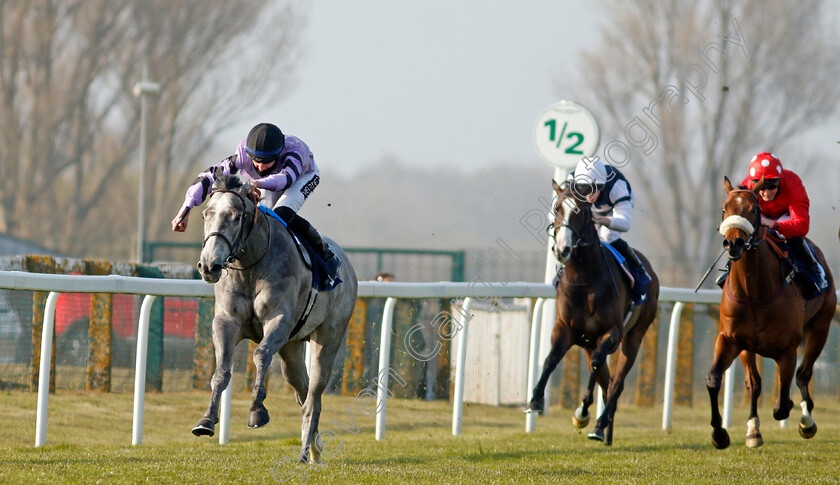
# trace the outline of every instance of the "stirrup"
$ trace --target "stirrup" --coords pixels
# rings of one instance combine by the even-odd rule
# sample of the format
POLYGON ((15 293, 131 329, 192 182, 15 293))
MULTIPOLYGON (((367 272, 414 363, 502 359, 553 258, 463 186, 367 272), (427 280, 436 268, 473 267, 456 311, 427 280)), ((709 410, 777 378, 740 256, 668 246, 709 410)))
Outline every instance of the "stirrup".
POLYGON ((725 282, 728 275, 728 271, 723 271, 717 278, 715 282, 717 286, 721 287, 722 289, 725 284, 725 282))

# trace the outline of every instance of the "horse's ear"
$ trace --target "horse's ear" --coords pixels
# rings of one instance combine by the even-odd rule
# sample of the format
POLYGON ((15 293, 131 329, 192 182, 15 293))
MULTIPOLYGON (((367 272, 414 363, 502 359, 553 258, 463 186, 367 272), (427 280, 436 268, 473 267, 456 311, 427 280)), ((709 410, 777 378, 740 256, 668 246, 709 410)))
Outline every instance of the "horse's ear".
POLYGON ((727 194, 728 193, 733 190, 732 184, 731 183, 727 176, 724 176, 724 180, 723 187, 727 194))
POLYGON ((764 186, 765 184, 765 178, 763 175, 762 178, 757 182, 755 184, 752 190, 757 196, 759 192, 764 186))
POLYGON ((213 166, 212 171, 213 179, 218 182, 224 175, 224 168, 221 166, 213 166))
POLYGON ((568 187, 568 182, 564 180, 564 181, 558 184, 556 180, 552 179, 552 186, 555 192, 559 195, 560 195, 564 192, 565 192, 568 187))

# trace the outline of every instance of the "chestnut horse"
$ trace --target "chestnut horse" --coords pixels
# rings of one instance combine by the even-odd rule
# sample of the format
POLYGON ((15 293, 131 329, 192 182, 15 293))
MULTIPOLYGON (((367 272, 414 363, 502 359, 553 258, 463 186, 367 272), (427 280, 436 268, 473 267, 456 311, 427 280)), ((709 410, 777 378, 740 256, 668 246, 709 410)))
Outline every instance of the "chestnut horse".
POLYGON ((528 406, 529 411, 542 412, 544 408, 544 393, 549 377, 570 347, 575 344, 585 349, 591 373, 586 392, 572 422, 579 430, 589 423, 588 407, 594 402, 593 393, 596 380, 604 392, 606 405, 589 438, 612 445, 613 421, 619 397, 623 391, 624 381, 634 362, 645 333, 657 314, 659 282, 648 260, 637 251, 651 278, 645 302, 640 305, 632 305, 629 285, 614 257, 607 254, 607 249, 602 246, 592 216, 590 203, 572 194, 569 187, 552 183, 558 197, 554 207, 554 255, 566 266, 557 287, 556 306, 556 319, 551 338, 551 349, 528 406), (619 353, 615 375, 610 379, 607 357, 618 349, 619 353))
POLYGON ((799 345, 803 344, 802 362, 794 374, 802 396, 799 432, 807 440, 815 435, 817 428, 811 415, 814 405, 808 388, 815 362, 825 345, 836 304, 836 296, 832 277, 822 252, 812 244, 815 254, 824 268, 830 285, 828 290, 814 299, 805 301, 801 290, 794 284, 789 284, 792 266, 783 262, 767 238, 762 224, 758 192, 763 184, 761 180, 753 190, 734 188, 726 177, 723 185, 728 195, 723 206, 723 220, 719 231, 724 237, 723 245, 729 256, 731 267, 721 299, 719 333, 716 339, 713 364, 706 380, 712 408, 712 444, 719 449, 726 448, 730 442, 728 432, 723 427, 718 405, 718 397, 723 373, 739 354, 746 371, 746 385, 751 399, 746 442, 749 448, 763 445, 757 413, 757 404, 761 389, 761 380, 756 363, 755 354, 774 359, 777 367, 779 393, 773 411, 773 417, 778 420, 787 419, 793 406, 789 396, 799 345))

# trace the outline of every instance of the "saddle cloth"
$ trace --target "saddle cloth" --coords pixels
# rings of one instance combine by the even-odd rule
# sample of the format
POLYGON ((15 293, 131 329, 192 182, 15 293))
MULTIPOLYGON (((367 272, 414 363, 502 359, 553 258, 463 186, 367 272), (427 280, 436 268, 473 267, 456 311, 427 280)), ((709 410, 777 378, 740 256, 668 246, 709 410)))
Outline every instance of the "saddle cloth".
POLYGON ((635 285, 635 279, 632 274, 627 265, 626 259, 611 245, 602 241, 601 240, 601 245, 609 250, 609 253, 612 254, 619 266, 622 270, 624 275, 628 280, 628 282, 631 288, 635 285))
POLYGON ((290 229, 284 220, 277 215, 274 211, 263 206, 258 206, 260 210, 267 215, 280 221, 289 232, 295 242, 299 253, 306 267, 311 270, 313 278, 312 283, 312 287, 318 291, 329 291, 335 288, 342 280, 337 277, 332 279, 326 270, 326 265, 321 257, 303 238, 290 229))

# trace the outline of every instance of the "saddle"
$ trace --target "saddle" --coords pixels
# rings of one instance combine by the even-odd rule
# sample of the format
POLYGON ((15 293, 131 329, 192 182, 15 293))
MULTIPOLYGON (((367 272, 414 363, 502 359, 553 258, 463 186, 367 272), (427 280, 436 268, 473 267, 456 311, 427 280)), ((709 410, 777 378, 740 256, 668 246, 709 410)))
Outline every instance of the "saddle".
MULTIPOLYGON (((806 300, 810 300, 820 295, 827 288, 818 288, 817 282, 813 277, 811 271, 806 263, 795 257, 794 252, 790 250, 789 244, 785 238, 779 236, 772 231, 765 231, 765 237, 776 255, 778 256, 783 266, 784 284, 788 284, 791 280, 798 284, 806 300)), ((806 239, 804 242, 813 254, 813 247, 806 239)), ((821 264, 818 260, 817 264, 821 264)))
POLYGON ((311 270, 313 278, 312 287, 318 291, 329 291, 335 288, 342 280, 339 278, 331 279, 326 269, 326 265, 322 257, 307 243, 305 239, 289 228, 285 221, 281 218, 272 210, 263 206, 258 206, 265 214, 280 221, 292 237, 299 254, 305 266, 311 270))

